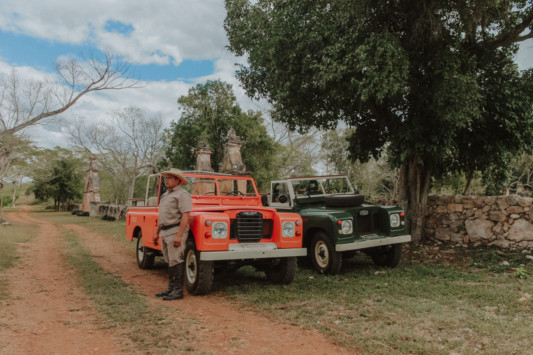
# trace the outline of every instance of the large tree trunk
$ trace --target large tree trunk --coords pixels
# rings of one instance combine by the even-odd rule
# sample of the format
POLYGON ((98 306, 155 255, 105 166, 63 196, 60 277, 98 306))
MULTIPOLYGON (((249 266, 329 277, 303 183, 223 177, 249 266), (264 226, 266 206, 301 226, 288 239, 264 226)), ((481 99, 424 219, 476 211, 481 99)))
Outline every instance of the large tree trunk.
POLYGON ((410 154, 407 164, 402 165, 400 173, 401 175, 400 181, 401 189, 401 203, 406 213, 407 227, 412 237, 412 240, 416 243, 420 242, 424 236, 424 230, 427 202, 430 189, 431 175, 431 164, 429 159, 419 163, 414 154, 410 154))

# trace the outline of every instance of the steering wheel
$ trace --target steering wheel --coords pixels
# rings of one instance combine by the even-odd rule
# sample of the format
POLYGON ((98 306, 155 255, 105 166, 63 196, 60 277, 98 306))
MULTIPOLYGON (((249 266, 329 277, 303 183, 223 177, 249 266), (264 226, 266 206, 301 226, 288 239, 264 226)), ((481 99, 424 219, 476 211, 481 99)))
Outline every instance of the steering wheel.
POLYGON ((228 194, 226 195, 231 196, 244 196, 244 195, 241 191, 237 190, 234 190, 226 193, 228 194))
POLYGON ((216 195, 216 192, 214 191, 209 191, 207 192, 206 192, 202 194, 199 195, 201 196, 208 195, 213 194, 211 195, 216 195))

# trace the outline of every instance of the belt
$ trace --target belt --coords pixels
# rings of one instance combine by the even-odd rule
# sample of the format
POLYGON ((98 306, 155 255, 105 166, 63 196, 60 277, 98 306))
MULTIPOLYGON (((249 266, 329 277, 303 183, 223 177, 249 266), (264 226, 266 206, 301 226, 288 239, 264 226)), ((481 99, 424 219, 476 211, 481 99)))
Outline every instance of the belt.
POLYGON ((161 230, 167 230, 180 225, 180 222, 173 224, 164 226, 164 225, 161 226, 161 230))

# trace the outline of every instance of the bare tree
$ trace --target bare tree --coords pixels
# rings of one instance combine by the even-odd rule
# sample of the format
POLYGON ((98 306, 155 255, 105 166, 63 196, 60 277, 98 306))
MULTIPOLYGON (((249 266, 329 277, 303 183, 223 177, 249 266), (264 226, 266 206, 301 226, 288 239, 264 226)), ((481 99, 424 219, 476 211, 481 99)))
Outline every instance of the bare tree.
POLYGON ((134 107, 128 107, 121 111, 114 113, 110 123, 97 123, 87 124, 87 120, 78 120, 69 130, 70 139, 73 144, 86 150, 97 157, 101 166, 107 171, 123 186, 127 186, 127 193, 126 200, 133 197, 134 189, 137 178, 147 173, 156 172, 156 164, 162 155, 162 146, 163 120, 159 115, 147 117, 141 109, 134 107))
POLYGON ((265 123, 268 133, 279 147, 277 153, 277 173, 279 178, 284 178, 291 176, 314 175, 317 169, 319 170, 323 167, 317 165, 319 158, 320 139, 321 133, 319 130, 312 128, 305 132, 294 132, 290 130, 286 124, 280 122, 271 115, 275 114, 270 105, 266 103, 256 104, 260 111, 265 112, 265 123))
POLYGON ((2 157, 0 161, 0 178, 2 176, 16 145, 8 145, 3 142, 15 140, 19 132, 48 118, 62 113, 74 105, 80 98, 89 93, 106 90, 117 90, 138 87, 138 83, 127 76, 128 66, 107 52, 103 60, 98 60, 92 57, 84 62, 72 57, 56 61, 56 81, 22 81, 14 68, 6 78, 0 77, 0 147, 2 151, 2 157))
MULTIPOLYGON (((31 155, 33 149, 30 145, 30 142, 22 135, 5 135, 0 142, 0 201, 0 222, 3 222, 3 205, 4 187, 6 187, 8 182, 12 182, 19 181, 19 186, 22 180, 22 176, 26 171, 26 162, 23 155, 31 155)), ((17 187, 13 184, 13 190, 12 207, 14 207, 16 198, 15 189, 17 187)))
POLYGON ((103 60, 98 60, 93 57, 86 61, 81 61, 73 57, 56 61, 57 82, 31 81, 21 82, 14 68, 6 80, 0 81, 0 138, 7 134, 14 134, 45 119, 62 113, 71 107, 82 97, 91 92, 107 90, 118 90, 128 88, 138 87, 138 83, 127 76, 128 66, 108 53, 103 60))

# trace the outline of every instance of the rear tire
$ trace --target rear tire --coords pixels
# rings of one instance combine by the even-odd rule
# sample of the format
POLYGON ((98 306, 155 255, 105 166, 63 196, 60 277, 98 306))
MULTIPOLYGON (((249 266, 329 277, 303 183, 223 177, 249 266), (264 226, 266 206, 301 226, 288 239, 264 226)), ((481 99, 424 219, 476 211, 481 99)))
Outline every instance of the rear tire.
POLYGON ((342 253, 335 251, 335 246, 324 232, 319 231, 314 234, 309 247, 308 253, 315 268, 318 272, 325 274, 334 275, 338 273, 342 264, 342 253))
POLYGON ((144 247, 143 243, 142 234, 140 230, 137 236, 136 255, 137 262, 139 269, 149 269, 153 267, 155 258, 155 253, 150 248, 144 247))
POLYGON ((402 244, 394 244, 377 248, 375 251, 372 251, 371 256, 375 264, 375 265, 383 267, 388 267, 392 268, 397 266, 401 260, 402 252, 402 244))
POLYGON ((192 237, 189 237, 187 241, 185 253, 185 285, 189 293, 195 295, 202 295, 210 292, 214 281, 214 261, 201 261, 193 239, 192 237))
POLYGON ((266 276, 269 281, 278 284, 290 284, 294 279, 296 273, 297 265, 297 257, 289 257, 287 258, 281 258, 277 264, 265 270, 266 276))

